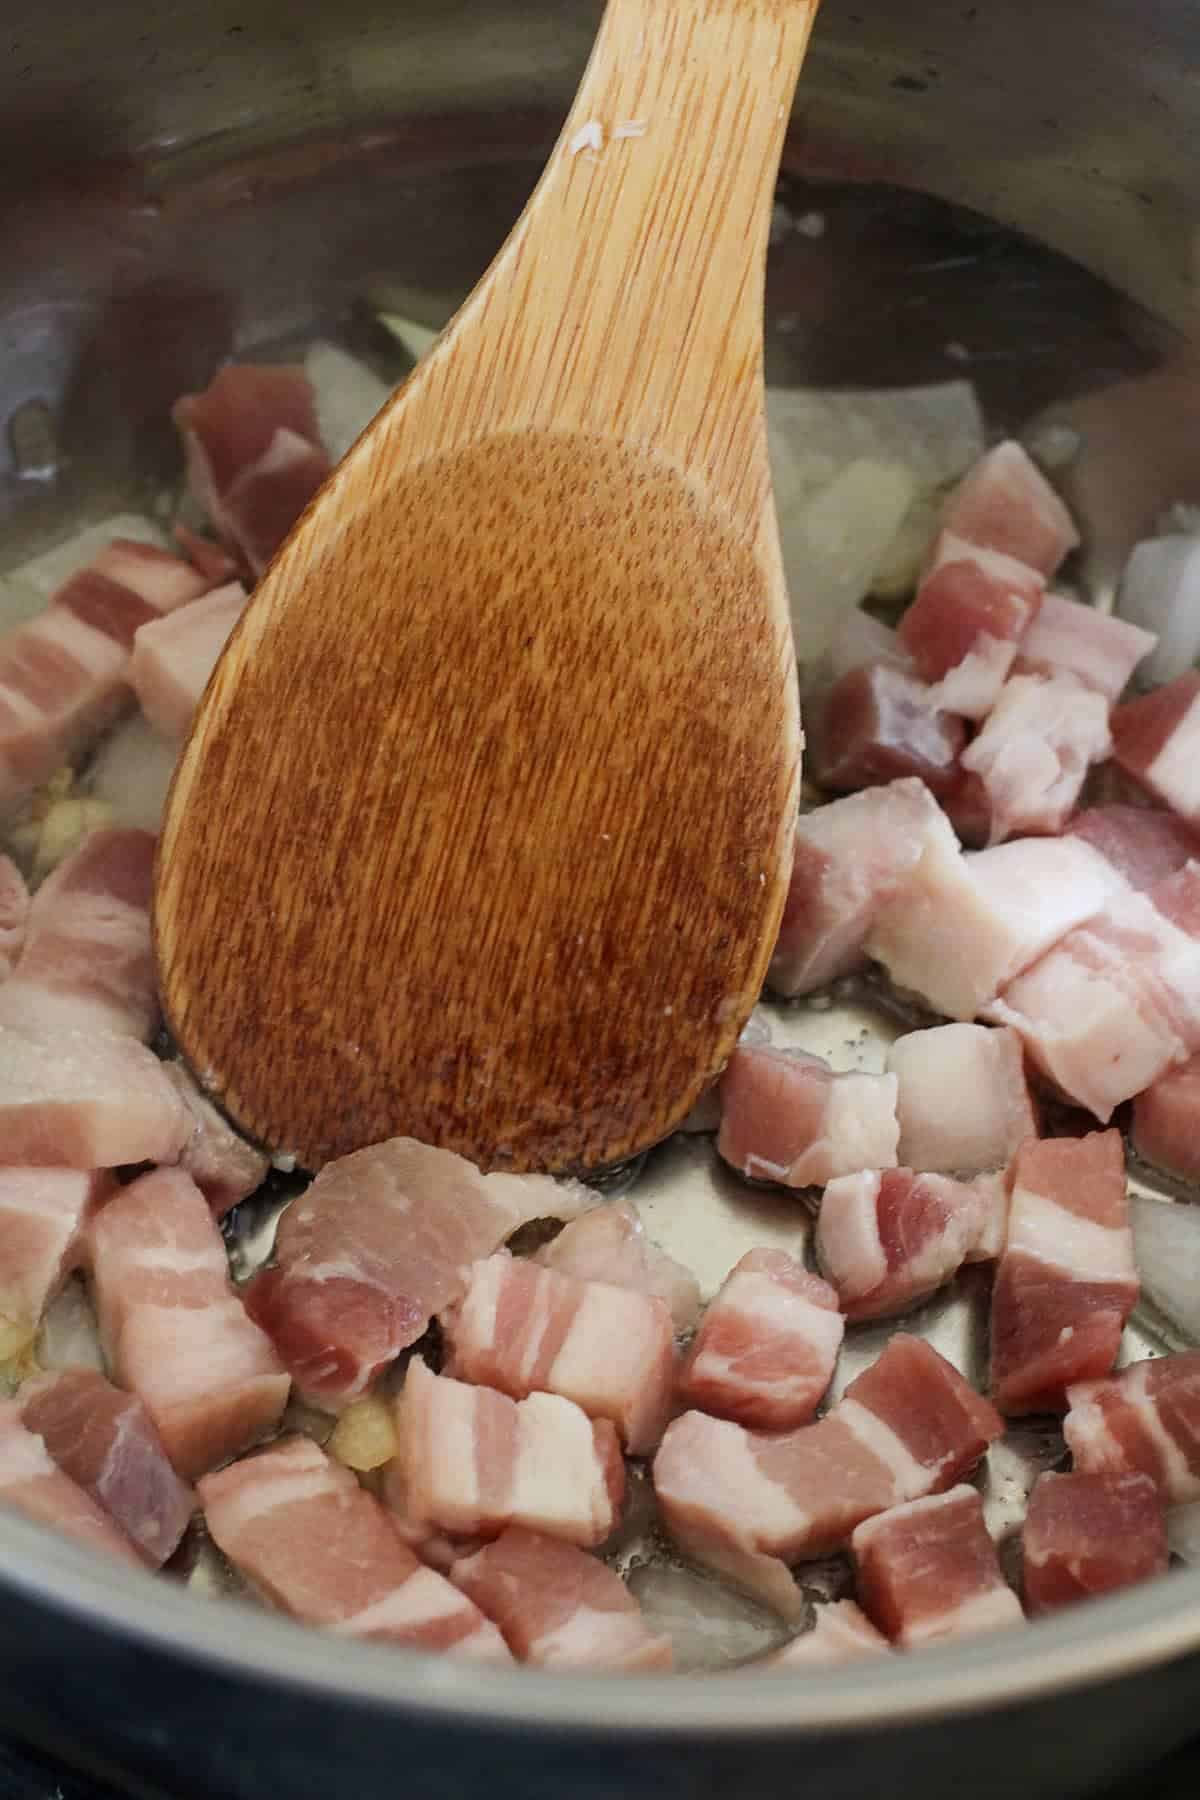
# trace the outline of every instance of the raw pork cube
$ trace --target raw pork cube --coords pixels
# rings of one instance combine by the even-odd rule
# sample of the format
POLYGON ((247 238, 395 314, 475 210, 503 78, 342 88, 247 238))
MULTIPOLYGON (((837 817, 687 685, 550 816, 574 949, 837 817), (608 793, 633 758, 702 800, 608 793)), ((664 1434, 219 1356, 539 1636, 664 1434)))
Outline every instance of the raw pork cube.
POLYGON ((32 1340, 48 1302, 82 1261, 86 1228, 95 1209, 112 1192, 112 1178, 104 1174, 73 1169, 0 1167, 0 1329, 6 1359, 32 1340))
POLYGON ((209 678, 246 603, 245 589, 235 581, 204 596, 168 617, 149 621, 136 634, 128 676, 147 719, 167 738, 180 743, 187 736, 195 710, 209 678))
POLYGON ((195 1496, 173 1469, 148 1411, 137 1396, 117 1388, 96 1370, 73 1368, 25 1382, 17 1396, 25 1427, 40 1436, 54 1462, 104 1509, 152 1567, 159 1567, 174 1553, 195 1509, 195 1496))
POLYGON ((1128 890, 1111 898, 1102 912, 1074 930, 1007 987, 985 1010, 985 1017, 1013 1026, 1021 1035, 1029 1055, 1060 1090, 1106 1123, 1116 1106, 1148 1087, 1162 1072, 1200 1047, 1200 941, 1196 934, 1196 910, 1200 895, 1200 863, 1192 862, 1145 894, 1128 890))
POLYGON ((203 1478, 198 1487, 209 1532, 219 1548, 261 1594, 291 1616, 341 1635, 397 1643, 430 1651, 444 1651, 501 1663, 511 1660, 499 1634, 469 1598, 433 1569, 424 1567, 405 1544, 378 1502, 344 1469, 307 1438, 292 1438, 203 1478))
POLYGON ((1197 854, 1197 840, 1173 814, 1139 806, 1116 804, 1083 809, 1066 826, 1067 833, 1085 840, 1114 866, 1131 888, 1141 892, 1151 889, 1179 870, 1197 854))
POLYGON ((243 1139, 205 1097, 181 1061, 163 1064, 164 1071, 190 1115, 194 1126, 178 1162, 202 1191, 215 1217, 219 1219, 262 1184, 270 1167, 270 1159, 243 1139))
POLYGON ((917 864, 931 838, 946 831, 940 809, 923 782, 910 778, 839 799, 802 816, 797 826, 792 875, 778 940, 768 971, 768 986, 787 997, 808 994, 865 962, 867 936, 881 906, 895 895, 900 879, 917 864))
POLYGON ((1111 749, 1107 699, 1068 676, 1048 678, 1020 674, 1007 680, 979 734, 962 756, 962 769, 978 775, 987 796, 991 817, 990 842, 997 843, 1021 833, 1052 835, 1060 832, 1074 809, 1090 766, 1106 757, 1111 749))
POLYGON ((854 1601, 846 1600, 817 1606, 813 1626, 795 1638, 782 1649, 752 1665, 754 1670, 833 1666, 888 1651, 891 1647, 854 1601))
POLYGON ((897 1108, 900 1136, 898 1155, 902 1165, 920 1171, 962 1174, 1006 1167, 1022 1142, 1038 1135, 1038 1121, 1025 1073, 1021 1041, 1016 1031, 959 1023, 904 1034, 888 1048, 887 1067, 898 1079, 897 1108))
POLYGON ((842 1173, 896 1165, 896 1077, 855 1072, 835 1073, 820 1058, 744 1044, 735 1051, 721 1081, 722 1118, 717 1147, 722 1157, 743 1175, 795 1187, 822 1184, 842 1173))
POLYGON ((0 1505, 9 1507, 42 1524, 49 1525, 81 1543, 136 1565, 139 1560, 136 1550, 113 1521, 86 1490, 78 1485, 52 1460, 42 1439, 24 1425, 18 1402, 0 1402, 0 1505))
POLYGON ((987 1447, 1003 1430, 999 1416, 937 1352, 920 1340, 899 1333, 891 1338, 880 1358, 852 1382, 840 1402, 816 1423, 782 1434, 759 1434, 695 1411, 672 1421, 654 1461, 653 1478, 662 1517, 673 1538, 687 1553, 778 1602, 769 1591, 770 1564, 821 1555, 844 1545, 862 1520, 912 1498, 950 1488, 974 1468, 987 1447))
POLYGON ((618 1575, 603 1562, 570 1544, 518 1527, 510 1527, 498 1539, 452 1565, 451 1579, 499 1628, 517 1660, 537 1667, 628 1671, 665 1670, 673 1665, 670 1639, 652 1633, 643 1618, 637 1601, 618 1575))
POLYGON ((867 943, 870 953, 885 966, 895 986, 919 994, 936 1010, 954 1019, 970 1020, 1016 976, 1073 928, 1099 911, 1124 884, 1117 870, 1087 844, 1074 839, 1023 839, 966 855, 953 843, 926 854, 879 913, 867 943))
POLYGON ((830 663, 835 680, 868 664, 881 663, 906 670, 911 668, 911 660, 900 644, 897 632, 858 605, 845 613, 833 633, 830 644, 830 663))
POLYGON ((431 1318, 464 1294, 474 1264, 494 1251, 522 1225, 540 1218, 572 1218, 596 1203, 594 1194, 577 1183, 558 1183, 546 1176, 485 1175, 455 1153, 397 1137, 328 1163, 282 1217, 276 1236, 274 1265, 259 1272, 244 1290, 249 1314, 267 1331, 302 1392, 327 1410, 335 1410, 364 1394, 381 1370, 424 1333, 431 1318))
POLYGON ((223 540, 236 548, 260 574, 330 470, 329 458, 321 443, 312 384, 300 366, 246 364, 222 368, 202 394, 183 396, 172 410, 184 447, 190 490, 223 540))
POLYGON ((1031 1493, 1023 1530, 1024 1597, 1031 1613, 1042 1613, 1073 1602, 1131 1586, 1165 1572, 1169 1563, 1165 1516, 1158 1491, 1152 1478, 1140 1473, 1110 1474, 1044 1473, 1031 1493))
POLYGON ((176 1470, 187 1480, 239 1453, 276 1427, 291 1385, 265 1334, 249 1319, 230 1282, 223 1241, 201 1192, 181 1170, 160 1169, 140 1178, 107 1203, 94 1219, 90 1234, 92 1278, 101 1330, 115 1376, 143 1399, 176 1470))
POLYGON ((592 1417, 611 1420, 630 1454, 644 1455, 658 1444, 669 1416, 676 1367, 671 1315, 664 1301, 611 1284, 582 1281, 501 1252, 474 1265, 466 1294, 439 1318, 452 1355, 446 1373, 519 1400, 536 1391, 562 1395, 592 1417))
POLYGON ((171 1163, 178 1157, 189 1135, 189 1118, 155 1054, 131 1037, 78 1032, 41 1035, 0 1026, 0 1136, 6 1159, 14 1165, 63 1166, 90 1171, 149 1161, 171 1163))
POLYGON ((458 1535, 496 1536, 510 1524, 522 1525, 589 1548, 605 1540, 617 1522, 624 1494, 624 1469, 615 1428, 606 1420, 593 1421, 575 1404, 557 1395, 535 1393, 518 1402, 494 1390, 432 1374, 419 1356, 410 1363, 396 1411, 410 1518, 458 1535))
POLYGON ((1048 576, 1054 574, 1068 553, 1079 545, 1079 536, 1067 508, 1021 445, 1014 440, 1006 440, 982 457, 950 497, 943 516, 944 527, 971 541, 1015 557, 1048 576))
POLYGON ((1200 1500, 1200 1350, 1141 1361, 1111 1377, 1077 1383, 1070 1388, 1064 1434, 1077 1471, 1095 1474, 1141 1472, 1153 1479, 1167 1506, 1200 1500))
POLYGON ((1114 760, 1156 798, 1190 823, 1200 823, 1200 672, 1192 671, 1161 687, 1116 707, 1111 719, 1114 760))
POLYGON ((850 671, 804 713, 811 749, 808 773, 822 786, 839 791, 856 790, 908 777, 921 779, 935 794, 953 785, 966 735, 961 720, 939 709, 929 686, 904 669, 885 663, 872 663, 850 671))
POLYGON ((835 1291, 782 1250, 753 1249, 739 1261, 708 1308, 688 1352, 678 1384, 683 1404, 762 1430, 790 1429, 810 1421, 830 1382, 845 1327, 835 1291))
POLYGON ((932 685, 933 704, 949 713, 976 720, 987 717, 1016 657, 1018 643, 1039 611, 1045 583, 1039 572, 1008 556, 978 546, 947 530, 939 538, 931 564, 899 626, 900 641, 912 656, 919 676, 932 685))
POLYGON ((635 1208, 628 1200, 618 1200, 595 1206, 567 1223, 555 1238, 535 1254, 535 1261, 581 1280, 606 1282, 663 1299, 669 1308, 676 1331, 688 1331, 699 1317, 701 1302, 699 1284, 691 1271, 651 1243, 635 1208))
POLYGON ((1082 1138, 1030 1141, 1018 1152, 1013 1169, 1007 1245, 997 1273, 991 1311, 991 1391, 999 1409, 1007 1414, 1063 1410, 1070 1384, 1107 1373, 1116 1360, 1124 1324, 1136 1302, 1139 1290, 1127 1204, 1123 1147, 1119 1132, 1109 1131, 1082 1138))
POLYGON ((816 1237, 819 1262, 836 1291, 846 1318, 852 1322, 900 1313, 921 1302, 954 1277, 989 1222, 984 1196, 972 1186, 940 1175, 918 1174, 907 1168, 845 1176, 828 1183, 822 1198, 816 1237))
POLYGON ((1187 1180, 1200 1180, 1200 1055, 1167 1070, 1133 1101, 1132 1143, 1139 1156, 1158 1167, 1187 1180))
POLYGON ((1017 1597, 1004 1582, 995 1549, 984 1522, 981 1494, 962 1484, 948 1492, 912 1501, 865 1521, 855 1531, 850 1542, 857 1569, 859 1599, 870 1618, 898 1647, 911 1648, 974 1635, 1022 1622, 1023 1614, 1017 1597))
POLYGON ((1019 671, 1052 675, 1070 675, 1114 704, 1127 685, 1138 663, 1153 650, 1158 640, 1154 634, 1113 615, 1057 594, 1047 593, 1036 618, 1022 640, 1016 666, 1019 671))

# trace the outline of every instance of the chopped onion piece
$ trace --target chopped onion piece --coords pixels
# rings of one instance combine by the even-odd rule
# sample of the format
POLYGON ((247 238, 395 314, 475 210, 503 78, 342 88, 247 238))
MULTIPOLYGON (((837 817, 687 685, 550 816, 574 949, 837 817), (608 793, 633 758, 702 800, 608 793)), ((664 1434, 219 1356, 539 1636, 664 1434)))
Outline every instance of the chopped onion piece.
POLYGON ((785 569, 791 596, 793 632, 798 660, 806 663, 827 650, 840 618, 867 594, 875 571, 895 536, 917 493, 915 477, 904 465, 863 459, 851 463, 811 499, 795 506, 776 490, 785 569))
POLYGON ((649 1631, 669 1636, 673 1645, 676 1669, 682 1673, 727 1670, 764 1655, 788 1641, 793 1632, 782 1620, 750 1599, 700 1573, 680 1567, 655 1564, 639 1567, 630 1574, 627 1585, 640 1604, 649 1631))
POLYGON ((1159 635, 1159 644, 1140 665, 1139 678, 1145 684, 1167 683, 1191 668, 1200 656, 1200 536, 1171 535, 1143 541, 1134 548, 1124 571, 1116 609, 1121 617, 1159 635))
POLYGON ((334 462, 340 460, 390 396, 393 389, 363 362, 332 341, 318 340, 312 344, 305 356, 305 368, 313 387, 321 438, 334 462))
POLYGON ((1130 1198, 1130 1213, 1134 1239, 1134 1257, 1144 1294, 1162 1314, 1165 1323, 1174 1328, 1189 1343, 1200 1344, 1200 1206, 1159 1200, 1135 1194, 1130 1198))
POLYGON ((93 797, 107 804, 113 824, 158 833, 179 747, 168 742, 140 713, 120 724, 98 751, 92 767, 90 784, 93 797))
POLYGON ((396 313, 384 312, 377 315, 381 323, 399 342, 415 363, 419 362, 440 335, 440 331, 414 321, 396 313))

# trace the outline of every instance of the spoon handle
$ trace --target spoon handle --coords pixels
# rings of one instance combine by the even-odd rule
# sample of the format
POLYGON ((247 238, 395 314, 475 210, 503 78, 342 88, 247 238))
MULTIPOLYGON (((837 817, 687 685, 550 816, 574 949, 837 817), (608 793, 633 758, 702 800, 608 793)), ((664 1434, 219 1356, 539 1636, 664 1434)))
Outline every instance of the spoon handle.
POLYGON ((611 0, 573 107, 534 195, 490 273, 455 323, 480 329, 495 346, 494 380, 457 391, 449 356, 442 404, 461 409, 465 436, 540 426, 617 436, 661 450, 715 488, 755 525, 763 511, 766 468, 761 389, 764 267, 775 178, 795 88, 818 0, 611 0))

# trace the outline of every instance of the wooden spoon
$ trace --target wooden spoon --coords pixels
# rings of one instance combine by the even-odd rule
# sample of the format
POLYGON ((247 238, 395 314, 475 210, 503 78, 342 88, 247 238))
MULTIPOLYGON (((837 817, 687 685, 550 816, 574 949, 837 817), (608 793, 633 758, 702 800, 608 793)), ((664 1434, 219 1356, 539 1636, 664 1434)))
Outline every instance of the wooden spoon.
POLYGON ((723 1066, 760 990, 786 892, 800 765, 796 681, 767 459, 762 368, 763 271, 777 162, 817 0, 610 0, 589 68, 540 184, 496 262, 429 355, 336 470, 272 563, 208 687, 171 791, 158 864, 155 922, 165 1016, 189 1063, 242 1128, 308 1167, 400 1132, 454 1149, 488 1167, 555 1170, 604 1166, 662 1138, 723 1066))

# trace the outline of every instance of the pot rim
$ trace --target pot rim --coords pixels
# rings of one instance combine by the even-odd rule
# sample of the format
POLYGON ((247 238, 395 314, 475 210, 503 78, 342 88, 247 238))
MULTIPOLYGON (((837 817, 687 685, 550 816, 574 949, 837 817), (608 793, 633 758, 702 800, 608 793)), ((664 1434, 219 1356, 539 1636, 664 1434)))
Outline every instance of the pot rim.
POLYGON ((747 1670, 695 1679, 666 1675, 630 1679, 485 1667, 478 1663, 341 1639, 331 1660, 329 1635, 229 1599, 213 1600, 84 1549, 18 1516, 0 1517, 0 1589, 8 1587, 98 1630, 119 1633, 131 1643, 247 1682, 306 1690, 310 1698, 400 1714, 420 1712, 424 1722, 483 1729, 689 1740, 767 1735, 799 1737, 911 1724, 934 1716, 984 1711, 1114 1679, 1152 1667, 1200 1647, 1200 1570, 1176 1571, 1123 1594, 1083 1605, 1016 1631, 905 1656, 871 1658, 826 1671, 805 1669, 802 1682, 784 1671, 751 1679, 747 1670))

